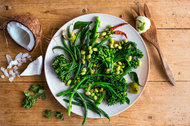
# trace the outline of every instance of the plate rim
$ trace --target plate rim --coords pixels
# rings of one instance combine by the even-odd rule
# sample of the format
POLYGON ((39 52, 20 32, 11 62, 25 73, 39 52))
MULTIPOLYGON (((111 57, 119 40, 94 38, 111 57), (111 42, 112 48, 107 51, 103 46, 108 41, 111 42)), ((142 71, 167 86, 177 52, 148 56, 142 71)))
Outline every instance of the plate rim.
MULTIPOLYGON (((149 78, 150 70, 150 61, 148 49, 143 39, 139 33, 137 32, 135 28, 126 21, 121 18, 117 17, 113 15, 102 13, 87 13, 89 14, 84 14, 76 17, 68 21, 61 26, 55 33, 52 37, 48 45, 45 53, 44 61, 43 65, 44 63, 44 71, 46 82, 50 91, 51 91, 51 93, 58 103, 62 106, 67 110, 69 108, 67 108, 58 101, 55 95, 53 95, 52 89, 50 87, 47 80, 46 73, 46 63, 47 51, 50 44, 52 40, 52 39, 59 30, 66 24, 73 20, 82 16, 93 15, 98 15, 100 14, 115 17, 113 18, 118 18, 123 21, 127 23, 128 23, 128 24, 133 30, 134 31, 137 33, 144 46, 147 53, 147 62, 148 60, 147 64, 148 62, 147 72, 147 76, 145 80, 145 83, 142 89, 142 90, 139 95, 134 101, 133 103, 129 105, 130 106, 126 108, 119 112, 115 113, 109 117, 112 117, 121 113, 125 111, 135 104, 141 96, 145 89, 149 78)), ((107 118, 103 116, 99 117, 86 117, 89 118, 107 118)), ((71 111, 73 113, 80 116, 84 116, 85 115, 80 115, 71 111)))

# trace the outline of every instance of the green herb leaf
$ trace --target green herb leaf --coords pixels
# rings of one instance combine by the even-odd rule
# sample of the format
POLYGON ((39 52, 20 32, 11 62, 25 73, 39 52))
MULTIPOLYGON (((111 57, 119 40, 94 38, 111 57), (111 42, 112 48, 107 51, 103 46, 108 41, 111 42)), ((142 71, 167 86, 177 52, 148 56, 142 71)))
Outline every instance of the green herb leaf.
POLYGON ((55 117, 60 118, 62 120, 64 120, 64 115, 60 112, 56 112, 55 115, 55 117))
POLYGON ((29 91, 31 91, 35 93, 37 93, 39 88, 40 87, 36 85, 32 85, 29 89, 29 91))
POLYGON ((136 72, 130 72, 129 75, 132 81, 135 82, 140 86, 142 85, 139 84, 139 80, 136 72))
POLYGON ((30 91, 34 92, 35 93, 34 98, 36 101, 40 99, 41 96, 42 100, 45 100, 46 96, 45 98, 45 92, 44 94, 45 91, 44 86, 40 85, 32 85, 29 90, 30 91), (42 97, 43 97, 43 98, 42 99, 42 97))
POLYGON ((24 92, 24 93, 26 97, 23 101, 22 104, 22 106, 28 109, 32 107, 35 102, 35 99, 33 97, 29 92, 25 91, 24 92))
POLYGON ((28 109, 32 107, 34 105, 35 101, 39 100, 41 96, 42 101, 43 100, 45 100, 46 99, 44 86, 40 85, 32 85, 29 89, 29 91, 30 91, 34 92, 34 96, 33 96, 28 92, 26 91, 24 91, 25 96, 26 96, 22 103, 22 106, 28 109))
POLYGON ((41 96, 41 99, 44 100, 46 99, 46 96, 44 92, 41 96))
POLYGON ((90 24, 93 22, 89 22, 77 21, 74 25, 74 31, 76 29, 80 29, 80 28, 90 24))
POLYGON ((44 112, 45 113, 45 117, 49 119, 52 115, 54 113, 50 110, 46 109, 44 112))

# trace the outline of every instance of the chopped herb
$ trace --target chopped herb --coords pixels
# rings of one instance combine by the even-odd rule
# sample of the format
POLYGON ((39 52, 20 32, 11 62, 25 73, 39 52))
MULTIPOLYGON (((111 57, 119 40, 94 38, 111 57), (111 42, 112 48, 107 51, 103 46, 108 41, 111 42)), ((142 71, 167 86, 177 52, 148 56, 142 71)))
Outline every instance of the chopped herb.
POLYGON ((56 112, 55 115, 55 117, 60 118, 62 120, 64 120, 64 115, 60 112, 56 112))
POLYGON ((139 82, 138 76, 136 72, 130 72, 129 75, 132 81, 138 83, 136 84, 140 85, 139 82))
POLYGON ((62 120, 64 120, 64 114, 60 113, 62 112, 57 112, 55 113, 51 110, 47 109, 43 112, 45 113, 45 117, 49 119, 54 113, 54 116, 62 120))
POLYGON ((30 92, 25 91, 24 92, 25 96, 26 96, 22 103, 22 106, 28 109, 32 107, 35 102, 36 101, 40 99, 40 96, 42 100, 45 100, 46 98, 44 86, 40 85, 32 85, 29 89, 29 91, 33 92, 34 94, 34 96, 29 93, 30 92))
POLYGON ((35 102, 35 99, 33 97, 29 92, 25 91, 24 92, 25 96, 26 96, 22 103, 22 106, 28 109, 32 107, 35 102))
POLYGON ((52 115, 54 113, 50 110, 46 109, 44 112, 45 113, 45 117, 49 119, 52 115))

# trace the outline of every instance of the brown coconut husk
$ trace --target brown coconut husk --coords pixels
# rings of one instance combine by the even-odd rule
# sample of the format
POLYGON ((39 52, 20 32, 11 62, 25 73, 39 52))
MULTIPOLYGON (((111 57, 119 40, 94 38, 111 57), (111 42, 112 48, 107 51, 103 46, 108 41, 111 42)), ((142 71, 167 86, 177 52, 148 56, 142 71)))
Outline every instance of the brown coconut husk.
POLYGON ((37 46, 41 40, 42 33, 42 29, 39 19, 33 16, 32 14, 28 13, 27 14, 19 15, 15 16, 13 19, 9 20, 6 24, 7 24, 12 21, 15 21, 20 23, 26 27, 32 32, 35 39, 35 45, 31 51, 33 51, 37 46))

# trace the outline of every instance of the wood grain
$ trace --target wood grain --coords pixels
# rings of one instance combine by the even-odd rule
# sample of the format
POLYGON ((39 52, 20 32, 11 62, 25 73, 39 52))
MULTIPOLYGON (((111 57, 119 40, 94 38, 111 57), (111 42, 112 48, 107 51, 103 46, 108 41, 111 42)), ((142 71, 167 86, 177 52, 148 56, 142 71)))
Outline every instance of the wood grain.
MULTIPOLYGON (((176 87, 171 86, 166 84, 166 82, 149 82, 141 97, 139 99, 132 107, 116 116, 112 117, 110 123, 106 118, 102 119, 87 119, 86 125, 102 125, 100 124, 109 125, 125 125, 136 126, 140 125, 144 126, 151 125, 188 125, 190 122, 189 117, 190 119, 189 98, 190 92, 187 90, 190 90, 189 82, 185 83, 181 82, 177 82, 176 87), (159 92, 157 91, 159 88, 159 92)), ((74 125, 72 126, 81 125, 83 118, 75 114, 71 113, 71 117, 67 117, 67 110, 60 105, 54 98, 50 92, 46 84, 44 82, 46 89, 47 99, 44 101, 40 100, 36 102, 34 106, 30 109, 26 109, 21 107, 21 103, 24 96, 23 91, 28 90, 28 89, 32 83, 23 83, 18 83, 14 84, 0 83, 0 102, 1 100, 0 108, 4 108, 0 112, 0 124, 5 125, 25 125, 29 126, 36 125, 57 125, 55 126, 64 125, 74 125), (46 109, 50 109, 54 111, 58 111, 63 112, 65 116, 65 120, 63 121, 53 118, 49 119, 43 118, 43 111, 46 109)))
POLYGON ((130 13, 130 7, 134 7, 138 3, 147 3, 150 8, 155 23, 158 28, 190 28, 190 21, 189 23, 190 16, 190 5, 189 0, 132 0, 123 0, 119 1, 113 0, 90 0, 92 1, 84 0, 65 0, 61 1, 53 0, 40 0, 40 2, 37 0, 23 0, 19 2, 21 0, 1 0, 0 11, 1 16, 7 17, 28 12, 32 13, 40 19, 42 23, 43 28, 58 28, 68 21, 74 18, 83 14, 92 13, 103 13, 110 14, 115 16, 120 17, 127 21, 131 24, 134 24, 132 17, 130 13))
MULTIPOLYGON (((177 82, 175 87, 170 86, 163 70, 157 53, 154 47, 147 43, 150 59, 150 73, 148 83, 142 95, 136 103, 132 107, 116 116, 112 117, 110 122, 106 119, 88 119, 86 125, 94 126, 95 125, 120 125, 138 126, 161 125, 190 125, 190 104, 189 100, 190 94, 190 71, 190 60, 189 56, 190 52, 190 21, 190 4, 189 0, 121 0, 119 1, 111 0, 41 0, 0 0, 0 25, 9 18, 16 15, 16 14, 31 13, 40 19, 43 29, 43 37, 41 42, 35 50, 30 53, 33 59, 37 58, 40 55, 44 55, 52 35, 64 24, 68 21, 80 15, 91 13, 104 13, 113 15, 122 18, 134 26, 134 21, 130 12, 131 8, 136 8, 138 3, 142 4, 147 3, 150 9, 152 17, 158 29, 158 40, 164 55, 171 67, 174 73, 174 76, 177 82)), ((81 125, 83 118, 72 113, 70 119, 67 115, 67 110, 60 105, 51 94, 45 80, 44 73, 40 76, 16 78, 13 83, 9 83, 7 79, 0 79, 0 126, 10 126, 14 125, 22 126, 53 125, 57 126, 62 125, 81 125), (28 90, 29 86, 38 83, 42 83, 46 88, 47 99, 44 101, 40 100, 29 110, 21 107, 21 103, 24 97, 23 91, 28 90), (47 119, 43 117, 43 111, 46 109, 51 109, 54 111, 59 111, 65 113, 65 120, 63 121, 56 119, 47 119)), ((13 57, 20 52, 28 52, 16 44, 8 37, 6 32, 7 42, 4 36, 4 31, 0 29, 0 66, 7 67, 5 54, 9 54, 13 57)), ((29 62, 29 61, 21 67, 19 71, 22 72, 29 62)))

